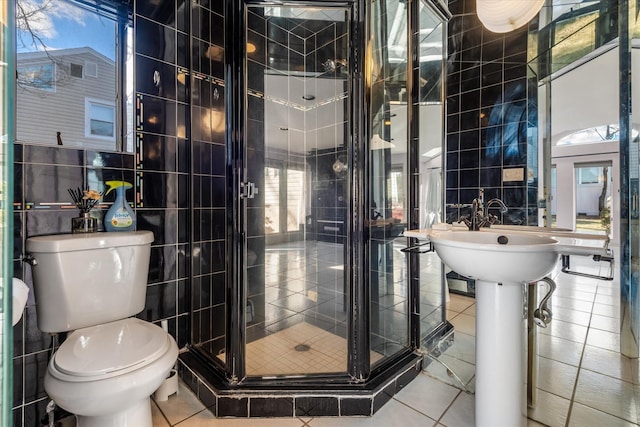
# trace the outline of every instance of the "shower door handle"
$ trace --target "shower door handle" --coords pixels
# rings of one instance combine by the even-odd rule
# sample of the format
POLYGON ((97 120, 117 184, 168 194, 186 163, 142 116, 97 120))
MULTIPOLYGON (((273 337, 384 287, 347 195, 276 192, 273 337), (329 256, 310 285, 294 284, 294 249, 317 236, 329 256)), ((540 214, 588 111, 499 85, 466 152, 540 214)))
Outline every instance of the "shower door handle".
POLYGON ((249 199, 253 199, 258 192, 258 188, 256 187, 254 182, 244 182, 246 183, 241 183, 241 185, 240 198, 249 199))

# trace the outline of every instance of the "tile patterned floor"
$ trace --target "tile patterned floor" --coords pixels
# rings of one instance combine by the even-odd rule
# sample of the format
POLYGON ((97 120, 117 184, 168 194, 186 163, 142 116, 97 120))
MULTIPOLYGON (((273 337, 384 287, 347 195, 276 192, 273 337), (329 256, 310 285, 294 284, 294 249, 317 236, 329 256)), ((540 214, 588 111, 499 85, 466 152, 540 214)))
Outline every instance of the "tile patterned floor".
MULTIPOLYGON (((539 363, 538 398, 536 408, 529 411, 529 426, 612 427, 640 426, 640 376, 639 361, 620 356, 618 327, 619 319, 619 285, 617 281, 609 282, 560 274, 555 278, 558 286, 551 303, 554 319, 548 328, 539 330, 537 351, 539 363)), ((266 419, 215 419, 182 383, 178 394, 165 402, 152 402, 154 427, 176 426, 181 427, 211 426, 240 427, 296 427, 419 426, 474 427, 474 395, 460 389, 474 390, 475 329, 475 304, 474 299, 452 294, 447 315, 456 329, 455 342, 440 358, 459 378, 449 375, 442 364, 435 362, 371 418, 288 418, 266 419)), ((590 261, 582 267, 595 268, 590 261)), ((572 258, 572 268, 577 267, 576 262, 572 258)))
MULTIPOLYGON (((247 344, 247 370, 250 375, 282 375, 310 373, 344 372, 347 361, 347 340, 306 322, 301 322, 288 328, 247 344), (300 346, 305 346, 303 350, 300 346)), ((383 357, 379 353, 371 352, 371 360, 374 362, 383 357)))

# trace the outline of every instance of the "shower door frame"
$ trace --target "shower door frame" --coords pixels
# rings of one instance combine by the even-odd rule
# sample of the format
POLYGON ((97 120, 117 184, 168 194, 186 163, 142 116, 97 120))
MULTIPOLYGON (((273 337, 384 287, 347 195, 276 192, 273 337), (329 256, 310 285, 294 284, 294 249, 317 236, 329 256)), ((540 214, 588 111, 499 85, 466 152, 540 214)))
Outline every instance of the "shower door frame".
MULTIPOLYGON (((363 175, 356 159, 360 144, 358 136, 367 131, 366 120, 356 120, 368 115, 362 105, 354 99, 364 99, 362 78, 364 43, 359 33, 365 30, 362 9, 366 3, 362 0, 348 1, 258 1, 246 0, 238 3, 230 15, 231 23, 227 28, 228 40, 232 40, 233 47, 227 54, 227 99, 243 100, 227 110, 227 121, 234 132, 227 132, 228 158, 233 159, 227 162, 227 172, 230 180, 228 221, 233 224, 228 233, 231 274, 227 277, 227 299, 228 303, 226 345, 228 361, 225 368, 228 381, 234 385, 257 385, 281 380, 266 379, 262 377, 247 377, 246 362, 245 302, 246 298, 246 261, 244 252, 246 247, 246 203, 241 194, 241 188, 246 179, 245 157, 246 101, 246 82, 245 78, 246 62, 244 47, 247 43, 245 19, 247 7, 290 6, 301 6, 325 8, 339 8, 349 11, 349 32, 350 44, 348 65, 350 78, 348 84, 349 110, 347 114, 349 121, 349 138, 346 142, 349 162, 347 168, 352 172, 347 182, 347 197, 350 201, 347 212, 346 236, 347 254, 345 261, 345 281, 349 291, 347 308, 348 326, 347 346, 348 358, 345 368, 346 374, 309 374, 302 377, 307 381, 315 379, 331 377, 340 382, 362 382, 368 378, 369 361, 354 355, 367 354, 369 346, 368 322, 358 321, 369 317, 369 306, 365 303, 368 293, 363 287, 363 273, 365 265, 353 269, 354 260, 363 261, 362 238, 362 231, 366 203, 353 198, 354 189, 363 189, 363 175)), ((291 381, 301 381, 299 375, 291 381)))
MULTIPOLYGON (((238 2, 227 0, 225 68, 226 80, 225 94, 227 100, 243 100, 239 102, 228 102, 226 110, 227 130, 226 134, 227 220, 226 250, 227 256, 226 301, 226 360, 223 368, 228 385, 238 388, 275 385, 299 387, 311 383, 359 385, 386 372, 393 374, 394 368, 417 356, 415 350, 420 347, 419 285, 417 280, 409 280, 407 324, 409 344, 406 348, 385 358, 372 369, 369 354, 371 346, 370 329, 370 287, 367 279, 370 271, 369 253, 370 245, 365 228, 370 203, 368 180, 371 170, 367 160, 370 137, 369 125, 370 119, 371 86, 366 77, 368 56, 366 36, 370 33, 369 17, 370 1, 364 0, 329 1, 271 1, 246 0, 238 2), (346 374, 312 374, 287 378, 247 377, 246 362, 246 334, 245 311, 246 297, 245 274, 246 270, 245 247, 246 203, 242 195, 242 186, 245 181, 245 132, 247 121, 245 62, 246 31, 245 16, 248 6, 291 6, 326 7, 348 8, 351 12, 349 27, 350 45, 348 67, 351 78, 348 85, 350 134, 347 147, 350 177, 346 184, 348 201, 346 232, 347 256, 345 260, 345 279, 349 292, 347 304, 348 320, 346 374)), ((417 224, 417 177, 407 180, 409 197, 409 225, 417 224)), ((420 75, 414 69, 417 34, 412 32, 409 36, 408 84, 420 75)), ((408 27, 418 24, 418 8, 420 1, 412 2, 408 12, 408 27)), ((407 133, 410 142, 416 130, 412 112, 409 107, 407 133)), ((412 278, 417 272, 417 255, 411 255, 409 265, 412 278)), ((417 99, 417 87, 409 86, 412 99, 417 99)), ((418 161, 415 146, 409 155, 414 163, 418 161)), ((438 13, 443 14, 441 10, 429 0, 424 1, 438 13)), ((410 170, 415 170, 415 165, 410 164, 410 170)))

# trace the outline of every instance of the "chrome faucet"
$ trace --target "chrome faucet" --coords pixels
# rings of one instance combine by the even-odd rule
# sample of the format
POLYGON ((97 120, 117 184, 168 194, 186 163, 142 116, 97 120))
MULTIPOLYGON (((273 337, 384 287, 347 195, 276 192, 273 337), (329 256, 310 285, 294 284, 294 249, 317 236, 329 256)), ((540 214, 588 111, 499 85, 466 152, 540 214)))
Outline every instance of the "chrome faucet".
MULTIPOLYGON (((478 231, 483 224, 484 216, 484 211, 483 202, 481 197, 473 199, 471 206, 471 215, 463 216, 459 218, 458 223, 463 222, 470 230, 474 231, 478 231)), ((461 205, 464 207, 468 207, 470 205, 461 205)))
POLYGON ((508 209, 502 200, 495 198, 492 199, 484 205, 483 202, 483 190, 480 190, 480 196, 472 200, 471 207, 471 215, 463 216, 459 218, 458 223, 463 222, 472 231, 478 231, 482 227, 489 227, 493 224, 500 221, 497 216, 489 213, 489 208, 494 205, 499 205, 501 213, 505 213, 508 209))
POLYGON ((485 207, 484 218, 488 221, 488 225, 485 226, 489 227, 493 224, 500 221, 497 216, 489 213, 489 208, 493 205, 498 205, 500 209, 500 213, 506 213, 508 210, 508 208, 502 200, 497 198, 490 199, 490 201, 486 203, 485 207))

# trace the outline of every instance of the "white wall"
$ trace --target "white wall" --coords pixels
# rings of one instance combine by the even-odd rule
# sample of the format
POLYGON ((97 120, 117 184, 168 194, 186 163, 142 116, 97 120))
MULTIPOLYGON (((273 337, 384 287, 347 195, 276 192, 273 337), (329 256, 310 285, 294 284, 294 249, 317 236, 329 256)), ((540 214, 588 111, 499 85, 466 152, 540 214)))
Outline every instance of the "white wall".
POLYGON ((552 80, 551 85, 551 119, 552 147, 556 144, 559 139, 574 132, 601 125, 614 124, 619 123, 619 84, 618 49, 614 48, 568 72, 552 80))
MULTIPOLYGON (((540 87, 539 96, 542 104, 547 89, 551 91, 551 130, 552 162, 556 167, 557 181, 556 196, 550 208, 556 212, 556 227, 576 230, 576 213, 587 208, 576 206, 577 191, 589 191, 576 185, 575 165, 587 163, 610 163, 612 167, 611 174, 612 180, 611 193, 613 202, 612 217, 612 243, 618 243, 619 225, 615 219, 620 218, 619 167, 619 143, 615 141, 571 146, 556 146, 557 142, 563 137, 578 131, 599 126, 619 123, 619 86, 618 47, 605 51, 563 74, 552 79, 549 85, 540 87)), ((544 109, 539 109, 539 124, 547 123, 544 109)), ((541 143, 545 132, 540 132, 541 143)))

